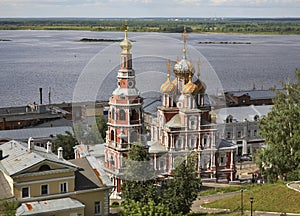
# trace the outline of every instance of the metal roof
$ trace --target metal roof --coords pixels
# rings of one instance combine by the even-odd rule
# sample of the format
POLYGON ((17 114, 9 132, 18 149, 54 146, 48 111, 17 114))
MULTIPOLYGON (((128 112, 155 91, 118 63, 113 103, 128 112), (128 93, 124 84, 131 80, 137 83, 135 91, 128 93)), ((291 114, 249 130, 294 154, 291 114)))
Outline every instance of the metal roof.
POLYGON ((49 161, 61 164, 70 167, 77 168, 75 165, 63 159, 58 159, 57 155, 51 152, 47 153, 46 149, 41 147, 35 146, 30 150, 27 144, 13 140, 12 141, 2 144, 0 148, 3 152, 3 158, 0 162, 0 169, 1 169, 10 176, 18 174, 25 170, 29 169, 31 167, 44 161, 49 161))
POLYGON ((92 167, 88 160, 84 157, 85 158, 81 158, 70 160, 70 162, 81 168, 75 172, 75 190, 83 190, 90 189, 99 188, 104 186, 99 175, 100 175, 98 171, 92 167))
POLYGON ((276 97, 276 93, 272 91, 268 90, 244 90, 242 91, 234 91, 226 92, 226 93, 234 96, 239 97, 243 95, 249 95, 252 100, 259 99, 271 99, 276 97))
POLYGON ((252 106, 240 107, 233 107, 223 108, 215 110, 215 111, 217 115, 217 124, 221 124, 226 122, 226 118, 231 115, 233 119, 233 122, 244 122, 246 118, 249 121, 254 121, 255 116, 257 116, 260 118, 267 115, 270 112, 273 105, 268 105, 258 106, 250 105, 252 106))
POLYGON ((17 209, 16 214, 18 216, 32 215, 43 214, 47 213, 63 211, 79 209, 84 209, 85 207, 86 206, 77 200, 70 198, 63 198, 61 199, 44 200, 42 201, 30 202, 24 203, 17 209))
POLYGON ((0 139, 4 139, 3 138, 7 139, 22 140, 30 138, 28 137, 37 138, 44 138, 52 136, 55 136, 59 134, 65 134, 66 131, 71 132, 69 133, 73 134, 73 130, 72 127, 64 126, 62 127, 55 127, 35 128, 18 129, 14 130, 1 130, 0 133, 0 139))
POLYGON ((174 116, 167 122, 166 127, 173 128, 181 128, 182 126, 181 119, 179 114, 177 114, 174 116))

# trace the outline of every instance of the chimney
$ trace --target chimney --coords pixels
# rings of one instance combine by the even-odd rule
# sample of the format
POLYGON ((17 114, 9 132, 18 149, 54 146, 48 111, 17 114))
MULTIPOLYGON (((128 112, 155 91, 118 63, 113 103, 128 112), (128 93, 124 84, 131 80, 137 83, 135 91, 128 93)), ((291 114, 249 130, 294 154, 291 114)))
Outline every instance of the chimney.
POLYGON ((34 141, 33 143, 34 140, 31 136, 28 140, 28 149, 31 150, 32 150, 34 146, 34 141))
POLYGON ((3 150, 0 150, 0 162, 3 158, 3 150))
POLYGON ((60 147, 58 149, 58 159, 63 159, 63 149, 64 148, 60 147))
POLYGON ((52 151, 52 144, 49 140, 47 143, 47 153, 51 153, 52 151))
POLYGON ((39 88, 40 94, 40 104, 42 104, 42 88, 39 88))

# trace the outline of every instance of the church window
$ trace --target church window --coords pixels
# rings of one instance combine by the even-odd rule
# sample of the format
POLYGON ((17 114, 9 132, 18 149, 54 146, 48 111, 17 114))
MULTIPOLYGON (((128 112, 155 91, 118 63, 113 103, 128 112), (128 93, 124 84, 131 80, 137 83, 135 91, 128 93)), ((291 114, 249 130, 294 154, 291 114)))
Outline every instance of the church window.
POLYGON ((232 123, 233 122, 233 118, 230 114, 226 119, 226 123, 232 123))
POLYGON ((219 163, 220 166, 225 166, 227 161, 227 157, 225 153, 222 153, 220 154, 219 163))
POLYGON ((119 112, 119 120, 124 121, 126 120, 126 114, 124 110, 122 108, 119 112))
POLYGON ((111 113, 111 119, 115 120, 115 110, 116 109, 112 108, 111 113))
POLYGON ((237 137, 240 138, 241 138, 241 131, 238 131, 237 137))
POLYGON ((132 60, 130 58, 128 61, 128 68, 131 69, 132 67, 132 60))
POLYGON ((114 141, 114 132, 115 131, 111 130, 110 139, 112 141, 114 141))
POLYGON ((177 149, 182 149, 182 139, 180 136, 177 141, 177 149))
POLYGON ((258 121, 259 120, 259 116, 257 115, 254 116, 254 121, 258 121))
POLYGON ((132 131, 130 135, 130 141, 131 143, 137 141, 137 132, 136 131, 132 131))
POLYGON ((253 136, 257 136, 257 130, 255 129, 253 133, 253 136))

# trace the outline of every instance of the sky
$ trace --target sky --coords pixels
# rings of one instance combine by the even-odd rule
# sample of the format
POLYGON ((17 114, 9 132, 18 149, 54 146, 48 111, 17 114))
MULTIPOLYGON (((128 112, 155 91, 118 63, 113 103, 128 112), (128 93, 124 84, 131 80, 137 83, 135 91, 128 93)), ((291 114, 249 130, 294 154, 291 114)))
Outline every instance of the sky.
POLYGON ((280 17, 300 17, 300 0, 0 0, 0 17, 97 17, 103 18, 118 17, 126 18, 143 17, 269 17, 273 18, 280 17))

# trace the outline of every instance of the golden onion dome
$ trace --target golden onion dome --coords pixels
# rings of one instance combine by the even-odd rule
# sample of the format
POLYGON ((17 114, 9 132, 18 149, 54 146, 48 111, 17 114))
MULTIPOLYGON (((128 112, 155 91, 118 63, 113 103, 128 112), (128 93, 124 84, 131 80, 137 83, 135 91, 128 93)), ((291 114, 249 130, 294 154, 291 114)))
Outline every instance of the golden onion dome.
POLYGON ((165 83, 162 84, 160 89, 161 93, 166 94, 174 94, 175 92, 176 87, 170 80, 169 78, 165 83))
POLYGON ((192 63, 186 59, 185 54, 182 59, 174 65, 174 71, 175 75, 180 77, 181 78, 189 78, 187 77, 191 74, 193 75, 195 71, 194 67, 192 63))
POLYGON ((195 85, 192 81, 191 75, 189 75, 189 81, 188 83, 184 85, 182 90, 183 94, 194 94, 197 89, 197 85, 195 85))
POLYGON ((204 82, 199 79, 197 79, 194 83, 197 87, 197 88, 194 93, 197 94, 201 93, 205 93, 206 89, 206 86, 204 82))
POLYGON ((125 30, 125 35, 124 40, 120 42, 120 47, 121 47, 123 51, 122 50, 122 54, 129 54, 130 52, 131 47, 132 49, 132 44, 128 38, 127 30, 125 30))
POLYGON ((170 80, 170 70, 171 64, 169 59, 167 64, 168 66, 168 78, 166 82, 161 85, 160 91, 164 94, 174 94, 176 89, 176 85, 172 82, 170 80))

